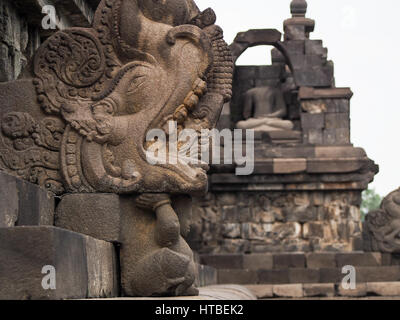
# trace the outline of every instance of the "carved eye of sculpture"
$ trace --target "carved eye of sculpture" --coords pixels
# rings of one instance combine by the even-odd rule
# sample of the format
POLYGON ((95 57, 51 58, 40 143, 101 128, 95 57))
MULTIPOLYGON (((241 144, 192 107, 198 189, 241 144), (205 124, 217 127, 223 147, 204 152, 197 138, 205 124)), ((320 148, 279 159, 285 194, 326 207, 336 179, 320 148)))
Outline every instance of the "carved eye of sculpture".
POLYGON ((146 75, 144 74, 136 74, 130 82, 128 93, 131 94, 135 93, 146 81, 146 75))

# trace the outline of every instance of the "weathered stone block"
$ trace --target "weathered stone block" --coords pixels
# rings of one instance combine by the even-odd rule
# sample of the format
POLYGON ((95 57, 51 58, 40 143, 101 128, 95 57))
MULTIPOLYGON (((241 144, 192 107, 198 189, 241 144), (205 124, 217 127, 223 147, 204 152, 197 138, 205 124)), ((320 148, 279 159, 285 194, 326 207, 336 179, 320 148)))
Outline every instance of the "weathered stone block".
POLYGON ((323 100, 326 106, 326 112, 329 113, 349 113, 350 111, 350 101, 347 99, 325 99, 323 100))
POLYGON ((276 86, 279 81, 279 79, 256 79, 255 82, 255 87, 272 86, 276 86))
POLYGON ((314 238, 323 239, 324 237, 324 224, 321 222, 308 222, 303 225, 303 238, 307 239, 314 238))
POLYGON ((265 224, 247 223, 243 223, 242 226, 242 238, 250 240, 262 240, 266 238, 267 236, 272 230, 273 229, 272 224, 265 224))
POLYGON ((24 180, 15 177, 0 171, 0 227, 11 227, 15 225, 21 226, 25 226, 29 225, 33 226, 46 225, 53 225, 54 217, 54 196, 50 192, 24 180))
POLYGON ((222 206, 221 210, 222 216, 223 221, 228 222, 235 223, 239 222, 238 211, 236 206, 222 206))
POLYGON ((248 270, 238 270, 233 269, 229 270, 218 270, 218 283, 221 284, 257 284, 258 282, 257 272, 256 271, 248 270))
MULTIPOLYGON (((315 147, 315 158, 362 158, 366 157, 365 151, 363 149, 359 148, 355 148, 348 146, 317 146, 319 147, 315 147)), ((355 193, 353 192, 349 193, 348 192, 349 195, 355 193)))
POLYGON ((15 225, 18 219, 19 207, 18 195, 16 182, 16 178, 0 172, 0 227, 11 227, 15 225))
POLYGON ((118 295, 118 286, 116 255, 112 244, 86 236, 58 228, 42 226, 44 227, 24 227, 0 228, 0 299, 66 299, 96 297, 113 297, 118 295), (45 276, 42 272, 43 267, 48 265, 54 266, 56 275, 56 290, 45 290, 42 286, 42 281, 45 276))
POLYGON ((232 205, 236 205, 238 200, 235 194, 229 193, 220 193, 216 195, 216 200, 219 205, 228 205, 226 206, 232 205))
POLYGON ((326 113, 325 116, 325 128, 327 129, 348 128, 350 127, 350 118, 348 113, 326 113))
POLYGON ((120 241, 121 217, 122 212, 120 206, 120 197, 115 194, 68 194, 63 197, 56 210, 55 226, 91 236, 95 238, 107 241, 116 242, 120 241))
POLYGON ((53 225, 54 221, 54 214, 55 202, 53 194, 48 191, 28 182, 17 179, 17 187, 19 194, 19 217, 17 223, 18 226, 49 225, 53 225))
POLYGON ((322 268, 332 268, 336 267, 335 253, 308 253, 310 254, 306 254, 306 262, 307 268, 317 269, 322 268))
POLYGON ((235 223, 226 223, 222 225, 222 236, 226 238, 232 238, 230 239, 240 238, 241 234, 241 224, 235 223))
POLYGON ((303 129, 323 129, 325 126, 325 118, 323 113, 318 113, 314 114, 308 113, 302 113, 301 116, 301 124, 303 129))
POLYGON ((240 239, 225 239, 221 241, 220 242, 218 246, 217 251, 217 252, 225 254, 234 254, 239 253, 248 252, 250 247, 250 243, 248 240, 240 239))
POLYGON ((235 69, 234 77, 240 84, 241 80, 254 79, 256 78, 257 71, 258 71, 256 67, 250 66, 239 66, 235 68, 235 69))
POLYGON ((285 45, 286 50, 290 52, 290 53, 299 54, 304 53, 305 49, 305 41, 301 40, 291 40, 293 41, 288 41, 285 45))
POLYGON ((281 253, 283 254, 274 254, 273 258, 274 260, 274 269, 293 268, 305 268, 305 263, 306 259, 304 254, 298 253, 287 254, 281 253))
POLYGON ((274 159, 273 164, 273 173, 276 174, 286 174, 302 172, 306 171, 307 166, 306 163, 306 159, 298 158, 296 159, 274 159))
POLYGON ((274 296, 278 297, 289 298, 302 298, 303 296, 303 285, 301 284, 283 284, 281 285, 274 285, 273 288, 273 292, 274 296))
POLYGON ((307 39, 304 43, 305 43, 305 54, 308 55, 310 54, 315 55, 320 55, 324 57, 326 57, 327 53, 327 49, 323 47, 323 45, 322 40, 311 40, 307 39))
POLYGON ((268 269, 272 269, 273 267, 273 258, 272 254, 250 254, 248 255, 244 255, 243 258, 243 268, 246 269, 253 270, 268 269))
POLYGON ((382 263, 383 266, 390 266, 392 263, 392 255, 387 253, 381 253, 382 263))
POLYGON ((379 282, 396 281, 400 281, 400 266, 381 266, 379 267, 356 267, 357 282, 379 282))
POLYGON ((251 210, 252 210, 250 207, 246 206, 239 206, 238 209, 239 222, 247 222, 251 221, 251 215, 252 217, 251 210))
POLYGON ((333 159, 309 159, 307 162, 307 172, 312 173, 340 173, 353 172, 357 171, 361 169, 364 163, 360 158, 360 160, 356 159, 337 159, 331 158, 333 159))
POLYGON ((246 285, 246 288, 252 292, 258 299, 272 298, 273 296, 273 285, 246 285))
POLYGON ((269 211, 254 211, 254 222, 269 224, 275 222, 275 218, 276 214, 275 215, 276 210, 271 210, 269 211))
POLYGON ((400 282, 371 282, 366 284, 367 288, 366 289, 369 295, 370 294, 387 297, 396 296, 400 296, 400 282))
POLYGON ((346 276, 346 274, 342 274, 342 270, 338 268, 334 268, 330 267, 331 268, 320 268, 320 283, 341 283, 342 279, 346 276))
POLYGON ((298 40, 306 40, 306 27, 303 25, 288 25, 284 27, 285 37, 285 41, 298 40))
POLYGON ((371 266, 373 267, 382 265, 382 257, 380 253, 338 253, 337 255, 336 253, 336 258, 337 266, 340 268, 346 265, 358 266, 362 267, 363 266, 368 267, 366 266, 371 266))
POLYGON ((323 140, 324 144, 329 145, 336 144, 337 142, 337 130, 339 129, 325 129, 323 132, 323 140))
POLYGON ((214 268, 212 267, 199 264, 196 264, 197 270, 196 278, 196 282, 195 283, 197 287, 202 287, 206 286, 215 285, 218 283, 218 271, 214 268))
POLYGON ((299 223, 295 222, 288 222, 286 223, 276 223, 272 225, 272 233, 275 239, 296 239, 300 237, 301 235, 301 226, 299 223))
POLYGON ((302 205, 304 206, 297 206, 292 208, 288 208, 284 209, 284 213, 287 221, 292 222, 298 222, 302 223, 310 221, 314 221, 317 220, 318 215, 317 208, 312 206, 306 206, 302 205))
POLYGON ((339 144, 349 144, 350 142, 350 129, 348 128, 340 128, 336 129, 336 143, 339 144))
POLYGON ((272 243, 262 243, 252 242, 250 245, 250 251, 253 253, 265 253, 280 252, 284 251, 283 246, 284 245, 272 243))
POLYGON ((119 295, 119 264, 115 250, 114 245, 108 242, 95 239, 89 237, 85 237, 86 241, 86 257, 88 280, 88 298, 104 297, 114 297, 119 295))
POLYGON ((242 269, 243 267, 243 255, 239 254, 214 254, 210 255, 202 255, 201 258, 201 264, 209 266, 218 269, 242 269))
POLYGON ((367 295, 367 285, 364 283, 357 283, 355 289, 345 289, 341 284, 337 285, 337 291, 340 296, 349 297, 363 297, 367 295))
POLYGON ((364 245, 362 237, 361 236, 357 237, 359 236, 355 237, 351 237, 350 240, 350 244, 352 249, 350 250, 355 251, 363 251, 363 245, 364 245))
POLYGON ((324 87, 331 86, 333 81, 333 64, 328 63, 323 66, 314 66, 310 63, 306 64, 301 68, 295 68, 295 74, 296 82, 299 86, 310 87, 324 87))
POLYGON ((306 141, 304 141, 305 143, 316 144, 323 144, 323 130, 321 129, 307 129, 309 130, 304 130, 304 132, 306 135, 306 141))
POLYGON ((279 270, 260 270, 256 273, 258 273, 258 279, 260 284, 279 284, 290 283, 288 269, 281 269, 279 270))
POLYGON ((311 195, 312 204, 316 206, 322 206, 324 202, 324 193, 322 192, 312 192, 311 195))
POLYGON ((301 193, 296 193, 294 194, 293 203, 297 206, 306 207, 310 205, 310 200, 309 196, 307 192, 299 192, 301 193))
POLYGON ((290 268, 289 271, 289 279, 290 283, 319 283, 320 278, 320 274, 319 270, 315 269, 295 268, 290 268))
POLYGON ((322 284, 316 283, 314 284, 303 284, 303 291, 304 297, 331 297, 335 296, 335 288, 334 284, 322 284))

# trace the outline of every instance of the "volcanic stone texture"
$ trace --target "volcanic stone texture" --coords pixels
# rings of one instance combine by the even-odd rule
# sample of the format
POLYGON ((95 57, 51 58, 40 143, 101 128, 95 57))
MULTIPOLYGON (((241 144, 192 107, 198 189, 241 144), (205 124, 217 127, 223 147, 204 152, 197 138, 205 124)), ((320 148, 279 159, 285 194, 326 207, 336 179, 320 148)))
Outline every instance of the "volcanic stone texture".
MULTIPOLYGON (((361 199, 359 191, 332 191, 316 192, 312 191, 286 192, 268 191, 270 192, 238 192, 209 194, 207 198, 195 203, 193 212, 194 220, 190 237, 190 246, 201 253, 228 253, 233 254, 238 253, 294 252, 331 251, 349 251, 356 249, 361 237, 361 225, 359 207, 361 199)), ((232 260, 231 266, 235 264, 237 260, 232 260)))
POLYGON ((0 171, 0 227, 6 227, 36 225, 53 225, 54 217, 54 211, 55 201, 52 193, 36 185, 7 174, 0 171))
POLYGON ((61 299, 73 299, 103 297, 114 297, 118 295, 118 268, 114 246, 109 243, 76 233, 53 227, 22 227, 0 228, 0 299, 14 300, 61 299), (49 273, 43 269, 46 265, 54 267, 56 279, 55 289, 44 289, 42 282, 49 273))

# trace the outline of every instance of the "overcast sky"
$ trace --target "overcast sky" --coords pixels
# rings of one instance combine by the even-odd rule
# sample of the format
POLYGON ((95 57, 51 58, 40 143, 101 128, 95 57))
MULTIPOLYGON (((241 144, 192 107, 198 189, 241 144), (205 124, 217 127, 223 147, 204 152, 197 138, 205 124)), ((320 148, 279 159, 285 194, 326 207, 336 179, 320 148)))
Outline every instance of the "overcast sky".
MULTIPOLYGON (((400 150, 400 111, 399 104, 400 82, 398 78, 400 71, 399 19, 400 1, 396 0, 308 0, 308 17, 316 20, 315 32, 311 34, 311 39, 322 39, 328 50, 328 58, 335 63, 336 87, 351 87, 354 93, 351 103, 352 142, 355 146, 364 148, 369 156, 380 166, 380 172, 371 185, 380 195, 385 195, 400 186, 400 150)), ((275 28, 283 33, 283 21, 290 17, 290 0, 195 0, 201 10, 211 6, 216 12, 218 18, 217 23, 224 29, 226 41, 231 44, 237 32, 260 28, 275 28)), ((271 59, 266 57, 271 48, 263 47, 259 49, 249 49, 240 59, 241 64, 265 64, 271 59)))

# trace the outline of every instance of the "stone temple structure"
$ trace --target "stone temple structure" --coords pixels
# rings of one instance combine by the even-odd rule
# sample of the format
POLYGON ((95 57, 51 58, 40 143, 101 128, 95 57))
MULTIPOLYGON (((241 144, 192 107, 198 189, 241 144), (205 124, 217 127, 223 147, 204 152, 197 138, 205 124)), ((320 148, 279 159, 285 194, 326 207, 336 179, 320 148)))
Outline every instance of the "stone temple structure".
POLYGON ((362 229, 360 214, 361 195, 378 171, 378 167, 367 156, 363 149, 353 146, 350 140, 350 101, 353 94, 349 88, 339 88, 335 86, 333 62, 328 60, 327 50, 321 40, 310 40, 315 21, 305 17, 307 6, 306 1, 293 1, 291 5, 292 17, 284 22, 284 34, 272 29, 255 30, 239 33, 230 48, 236 61, 245 50, 251 47, 262 45, 274 46, 272 53, 272 65, 260 66, 235 66, 232 102, 225 106, 218 128, 255 129, 255 167, 252 175, 236 176, 235 170, 240 164, 213 166, 210 173, 210 189, 206 198, 199 199, 194 214, 195 224, 192 230, 190 245, 201 253, 256 253, 279 252, 349 252, 362 249, 362 229))
MULTIPOLYGON (((3 15, 6 27, 3 34, 12 38, 8 48, 17 52, 11 60, 3 59, 3 69, 14 68, 14 72, 7 80, 13 80, 21 67, 26 67, 18 79, 0 84, 0 177, 1 181, 0 242, 0 298, 22 299, 37 298, 77 298, 111 296, 191 296, 199 294, 194 282, 199 279, 192 251, 184 239, 189 230, 191 219, 191 195, 203 195, 207 189, 207 175, 205 169, 181 161, 151 164, 146 157, 148 149, 156 147, 170 157, 180 157, 181 144, 173 154, 173 144, 161 145, 160 139, 145 139, 151 129, 161 129, 170 138, 175 132, 168 130, 170 122, 177 124, 177 133, 190 128, 194 133, 215 127, 224 103, 230 101, 233 67, 231 54, 223 38, 223 30, 215 24, 216 16, 212 8, 201 12, 192 0, 172 0, 157 2, 142 0, 102 0, 86 26, 66 27, 42 39, 39 30, 22 24, 10 29, 9 15, 3 15), (58 286, 46 291, 42 281, 43 273, 53 269, 56 274, 58 286), (35 36, 26 38, 32 30, 35 36)), ((2 9, 16 15, 18 7, 5 3, 2 9)), ((77 6, 75 1, 71 6, 85 13, 86 5, 77 6)), ((40 5, 34 0, 31 6, 40 5)))
POLYGON ((380 209, 369 213, 363 226, 360 220, 361 193, 373 179, 379 169, 362 149, 352 145, 350 139, 350 89, 335 87, 333 66, 321 41, 310 39, 316 22, 306 17, 306 0, 292 0, 291 6, 292 17, 284 22, 284 35, 274 29, 250 30, 239 34, 229 48, 226 44, 212 8, 201 12, 192 0, 0 0, 0 299, 71 299, 131 296, 197 296, 199 287, 201 298, 231 299, 325 297, 339 296, 356 297, 369 295, 400 296, 399 191, 393 192, 384 200, 380 209), (151 164, 143 157, 146 151, 158 146, 159 153, 173 156, 171 144, 164 147, 158 139, 146 140, 147 132, 160 127, 168 137, 175 135, 167 125, 171 119, 177 123, 176 130, 191 129, 195 132, 216 127, 229 133, 252 129, 256 140, 240 143, 232 151, 227 140, 220 144, 221 154, 253 149, 254 171, 249 175, 236 175, 241 162, 212 165, 207 176, 204 165, 170 164, 151 164), (233 65, 245 50, 258 45, 271 45, 272 66, 245 66, 233 65), (53 5, 58 15, 54 30, 42 27, 44 5, 53 5), (357 288, 348 290, 341 286, 344 266, 355 268, 357 288), (213 294, 213 288, 203 286, 224 284, 223 293, 213 294))

